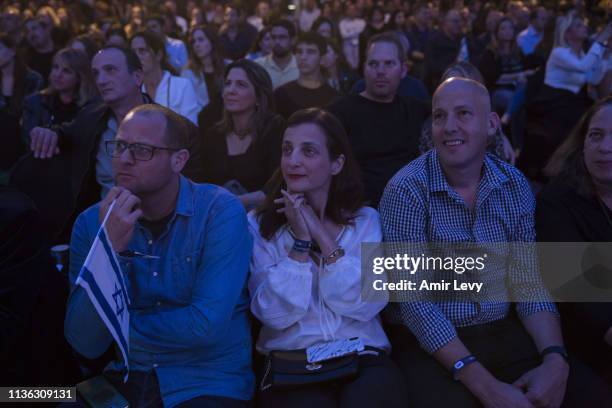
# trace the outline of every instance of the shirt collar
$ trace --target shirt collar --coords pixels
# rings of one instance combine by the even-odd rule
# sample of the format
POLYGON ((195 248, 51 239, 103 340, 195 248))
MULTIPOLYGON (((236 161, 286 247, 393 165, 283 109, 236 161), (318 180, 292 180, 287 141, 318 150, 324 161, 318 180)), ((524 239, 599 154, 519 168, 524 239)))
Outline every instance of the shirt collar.
POLYGON ((273 58, 273 54, 272 53, 265 57, 268 61, 269 66, 270 66, 274 69, 280 72, 284 72, 293 69, 297 69, 297 61, 294 55, 292 53, 291 59, 289 63, 285 68, 286 69, 281 69, 276 63, 273 58))
MULTIPOLYGON (((429 188, 430 192, 437 192, 444 191, 450 194, 454 194, 454 190, 449 185, 447 181, 438 159, 436 150, 432 149, 428 154, 430 155, 428 162, 429 172, 431 176, 429 188)), ((480 182, 481 187, 487 187, 493 189, 497 189, 501 188, 503 184, 509 180, 507 176, 500 170, 488 152, 485 156, 483 164, 483 176, 480 182)))
POLYGON ((180 174, 179 187, 179 191, 175 213, 178 215, 187 216, 193 216, 194 212, 194 197, 193 186, 187 178, 180 174))

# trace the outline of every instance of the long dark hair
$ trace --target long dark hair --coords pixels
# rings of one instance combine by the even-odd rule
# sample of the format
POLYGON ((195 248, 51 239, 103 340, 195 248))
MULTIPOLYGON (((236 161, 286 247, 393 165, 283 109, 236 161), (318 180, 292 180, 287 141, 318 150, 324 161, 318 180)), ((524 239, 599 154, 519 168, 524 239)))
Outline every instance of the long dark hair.
MULTIPOLYGON (((256 101, 255 111, 251 118, 250 129, 255 132, 254 142, 265 127, 275 108, 273 89, 271 78, 265 69, 255 62, 245 59, 240 59, 227 65, 224 72, 223 78, 227 78, 230 71, 235 68, 241 69, 245 72, 248 79, 255 89, 256 101)), ((222 120, 214 126, 221 134, 226 135, 235 130, 231 114, 224 108, 222 120)))
MULTIPOLYGON (((332 178, 324 214, 337 224, 342 225, 347 225, 353 222, 356 211, 363 206, 363 187, 357 165, 345 131, 340 121, 332 114, 320 108, 311 108, 298 111, 291 115, 286 126, 289 128, 308 123, 314 124, 322 130, 326 137, 326 143, 331 161, 337 159, 340 155, 344 155, 345 160, 342 170, 332 178)), ((261 235, 269 241, 279 229, 287 223, 286 215, 275 212, 278 207, 273 201, 281 195, 281 189, 287 189, 286 183, 279 168, 274 174, 268 184, 271 188, 263 204, 257 211, 261 235)))
POLYGON ((606 106, 612 105, 612 96, 608 96, 595 103, 581 118, 572 130, 568 137, 557 149, 553 154, 544 170, 545 175, 561 180, 573 188, 580 194, 586 197, 590 197, 595 193, 594 186, 591 176, 588 171, 584 159, 584 143, 590 123, 594 115, 606 106))
POLYGON ((147 30, 141 30, 134 34, 130 39, 129 43, 130 47, 132 42, 135 38, 139 37, 143 39, 147 45, 153 52, 155 54, 161 53, 162 57, 160 65, 162 69, 168 71, 173 75, 177 75, 176 69, 168 62, 168 59, 165 45, 162 37, 155 33, 147 30))
POLYGON ((510 43, 510 55, 515 56, 520 56, 520 49, 516 43, 517 31, 516 26, 512 19, 508 17, 504 17, 499 20, 496 26, 494 34, 488 47, 496 54, 494 55, 499 55, 499 42, 498 37, 500 28, 502 24, 506 23, 510 23, 513 28, 513 37, 510 43))
POLYGON ((211 44, 211 55, 214 72, 215 84, 219 90, 222 89, 224 68, 224 63, 221 51, 221 45, 219 37, 215 31, 203 25, 196 25, 189 30, 189 35, 187 45, 189 56, 189 61, 188 66, 196 75, 201 73, 204 77, 204 67, 202 63, 195 53, 192 46, 193 36, 196 31, 201 31, 211 44))

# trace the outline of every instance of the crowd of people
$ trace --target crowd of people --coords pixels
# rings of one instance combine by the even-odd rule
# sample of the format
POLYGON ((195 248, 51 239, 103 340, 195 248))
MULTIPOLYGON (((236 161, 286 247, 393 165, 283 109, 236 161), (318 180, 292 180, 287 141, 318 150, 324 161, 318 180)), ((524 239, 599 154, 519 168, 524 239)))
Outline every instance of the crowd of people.
MULTIPOLYGON (((67 386, 101 376, 134 407, 612 407, 612 296, 580 302, 555 302, 534 259, 508 250, 487 264, 484 278, 498 295, 495 300, 423 298, 399 301, 387 293, 369 299, 370 276, 363 274, 364 243, 477 243, 612 242, 612 3, 603 1, 549 1, 265 0, 242 2, 207 0, 81 1, 0 1, 0 124, 3 146, 0 150, 0 360, 5 362, 0 385, 67 386), (76 283, 102 222, 129 289, 129 377, 112 334, 83 287, 76 283), (329 362, 307 364, 305 349, 328 342, 359 339, 362 347, 329 362)), ((605 272, 590 280, 600 287, 612 287, 605 272)), ((87 406, 82 395, 75 405, 87 406)))

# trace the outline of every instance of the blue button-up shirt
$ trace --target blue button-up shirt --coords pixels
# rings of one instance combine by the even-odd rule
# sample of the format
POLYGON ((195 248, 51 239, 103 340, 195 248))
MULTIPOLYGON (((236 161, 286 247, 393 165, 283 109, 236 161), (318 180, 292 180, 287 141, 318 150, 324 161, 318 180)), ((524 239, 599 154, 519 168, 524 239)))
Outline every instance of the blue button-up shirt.
POLYGON ((526 29, 519 33, 516 40, 524 55, 529 55, 533 53, 535 49, 542 39, 543 35, 541 32, 536 31, 532 25, 529 25, 526 29))
MULTIPOLYGON (((156 256, 160 259, 119 258, 128 287, 130 320, 129 356, 130 370, 154 370, 158 377, 164 406, 172 406, 200 395, 212 395, 247 400, 252 397, 254 382, 251 366, 251 338, 247 312, 249 299, 246 284, 252 244, 243 207, 234 196, 217 186, 196 184, 181 176, 176 209, 164 232, 156 239, 138 222, 127 249, 156 256)), ((70 277, 73 288, 68 305, 64 332, 71 345, 84 356, 93 357, 104 352, 112 342, 112 338, 81 287, 73 286, 100 226, 98 204, 81 213, 74 226, 71 244, 70 277)), ((119 361, 108 368, 120 368, 119 361)))
MULTIPOLYGON (((435 243, 470 242, 494 243, 511 242, 535 242, 534 218, 535 201, 525 177, 516 169, 490 154, 485 156, 481 181, 478 188, 475 208, 470 210, 460 195, 450 187, 443 172, 434 149, 426 153, 400 170, 387 185, 380 206, 384 240, 388 242, 431 242, 435 243)), ((557 312, 554 304, 548 301, 550 297, 543 287, 539 274, 535 257, 526 257, 523 262, 508 263, 502 255, 497 261, 487 261, 487 281, 500 286, 493 288, 495 293, 502 293, 494 301, 410 302, 389 305, 388 316, 392 323, 406 324, 426 351, 433 353, 457 337, 455 328, 481 324, 505 318, 509 312, 511 304, 503 299, 537 299, 546 301, 517 303, 517 312, 521 318, 540 311, 557 312)))

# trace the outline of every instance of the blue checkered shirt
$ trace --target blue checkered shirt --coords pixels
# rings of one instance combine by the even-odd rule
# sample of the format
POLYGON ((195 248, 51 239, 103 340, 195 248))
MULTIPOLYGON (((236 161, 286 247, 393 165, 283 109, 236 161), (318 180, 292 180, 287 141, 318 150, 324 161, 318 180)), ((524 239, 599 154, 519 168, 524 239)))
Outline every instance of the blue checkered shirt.
MULTIPOLYGON (((476 204, 473 210, 469 209, 460 195, 448 185, 435 150, 431 150, 401 169, 388 183, 380 203, 380 211, 385 242, 432 242, 441 243, 464 242, 487 243, 516 242, 535 242, 534 220, 535 200, 525 177, 515 168, 489 154, 484 158, 483 176, 478 187, 476 204)), ((498 298, 494 301, 482 302, 455 301, 451 302, 418 301, 390 304, 386 313, 391 323, 405 324, 417 338, 422 348, 432 354, 458 336, 455 328, 482 324, 505 318, 510 311, 510 302, 503 299, 540 299, 541 301, 516 303, 517 314, 522 318, 541 311, 557 312, 542 284, 535 257, 523 263, 500 262, 491 266, 487 262, 487 275, 500 285, 507 297, 498 298)))

